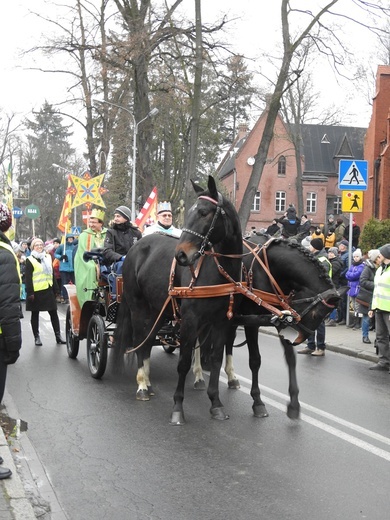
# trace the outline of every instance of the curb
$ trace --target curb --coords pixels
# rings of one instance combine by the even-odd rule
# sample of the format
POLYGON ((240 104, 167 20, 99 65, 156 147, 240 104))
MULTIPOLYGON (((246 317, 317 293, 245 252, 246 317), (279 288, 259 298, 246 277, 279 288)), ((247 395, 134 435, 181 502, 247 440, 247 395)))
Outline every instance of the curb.
POLYGON ((36 520, 36 516, 30 501, 26 498, 25 490, 14 462, 10 447, 5 437, 3 429, 0 426, 0 454, 4 460, 4 466, 12 470, 12 478, 4 479, 2 483, 4 487, 6 496, 7 496, 12 514, 15 520, 36 520))

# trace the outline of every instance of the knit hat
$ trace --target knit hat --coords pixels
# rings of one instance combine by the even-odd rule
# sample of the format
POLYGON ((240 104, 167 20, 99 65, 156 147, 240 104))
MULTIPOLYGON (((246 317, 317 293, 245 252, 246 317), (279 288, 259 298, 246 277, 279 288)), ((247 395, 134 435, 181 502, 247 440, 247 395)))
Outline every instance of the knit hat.
POLYGON ((380 248, 379 249, 380 254, 385 258, 388 259, 390 259, 390 244, 386 244, 380 248))
POLYGON ((131 211, 128 207, 124 206, 120 206, 115 209, 114 213, 117 213, 121 215, 121 216, 129 221, 131 221, 132 215, 131 216, 131 211))
POLYGON ((362 252, 360 248, 357 248, 353 253, 353 257, 356 257, 361 258, 362 256, 362 252))
POLYGON ((338 256, 338 248, 336 247, 331 247, 328 249, 328 253, 332 253, 336 256, 338 256))
POLYGON ((334 219, 334 215, 332 214, 331 213, 328 217, 328 219, 334 219))
POLYGON ((9 229, 12 223, 12 214, 10 210, 5 203, 0 203, 0 231, 5 232, 9 229))
POLYGON ((368 259, 373 262, 377 259, 380 253, 379 249, 373 249, 368 252, 368 259))
POLYGON ((310 244, 315 250, 320 251, 324 246, 323 242, 321 238, 315 238, 311 240, 310 244))
POLYGON ((301 241, 301 245, 306 248, 309 248, 310 244, 310 237, 308 236, 306 237, 301 241))
POLYGON ((37 243, 41 243, 41 242, 43 243, 42 239, 38 238, 34 238, 32 241, 30 247, 32 251, 37 243))
POLYGON ((342 240, 339 245, 343 245, 348 248, 349 246, 349 244, 347 240, 342 240))

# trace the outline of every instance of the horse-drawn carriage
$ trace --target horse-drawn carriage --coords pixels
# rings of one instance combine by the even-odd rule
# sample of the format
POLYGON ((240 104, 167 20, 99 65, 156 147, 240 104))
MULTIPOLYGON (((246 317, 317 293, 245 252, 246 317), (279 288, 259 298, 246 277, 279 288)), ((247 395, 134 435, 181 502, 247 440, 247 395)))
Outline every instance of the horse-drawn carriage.
MULTIPOLYGON (((121 274, 116 276, 116 295, 113 299, 107 277, 102 271, 103 261, 101 248, 84 253, 84 261, 95 261, 98 280, 98 285, 92 292, 92 299, 87 301, 80 307, 76 292, 76 285, 70 284, 66 285, 69 299, 69 304, 66 315, 66 343, 68 356, 72 359, 77 358, 79 351, 79 344, 82 339, 87 339, 87 357, 89 370, 93 378, 99 379, 104 375, 107 365, 108 349, 113 347, 117 316, 122 296, 123 286, 121 274)), ((167 353, 172 353, 179 345, 179 326, 171 321, 166 321, 155 336, 153 344, 162 346, 167 353)))

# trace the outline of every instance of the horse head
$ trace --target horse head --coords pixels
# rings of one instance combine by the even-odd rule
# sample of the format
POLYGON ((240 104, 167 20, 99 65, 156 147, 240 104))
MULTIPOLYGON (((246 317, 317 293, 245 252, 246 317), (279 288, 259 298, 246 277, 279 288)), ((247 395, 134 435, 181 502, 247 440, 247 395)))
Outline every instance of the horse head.
POLYGON ((188 212, 179 242, 176 248, 175 257, 179 264, 183 266, 193 265, 198 258, 213 248, 217 251, 223 250, 233 254, 242 253, 242 239, 241 228, 238 215, 232 204, 217 190, 214 178, 209 175, 208 182, 208 189, 204 190, 191 181, 198 196, 197 200, 188 212))
POLYGON ((259 258, 268 268, 268 274, 266 268, 258 262, 252 262, 253 276, 253 286, 271 293, 278 294, 281 301, 289 304, 283 308, 290 307, 299 317, 292 322, 274 319, 274 323, 280 335, 294 344, 298 344, 302 342, 315 331, 320 324, 337 305, 343 293, 343 289, 336 289, 332 281, 319 261, 306 249, 302 247, 296 242, 283 239, 275 239, 267 241, 262 236, 257 240, 263 246, 259 254, 259 258))

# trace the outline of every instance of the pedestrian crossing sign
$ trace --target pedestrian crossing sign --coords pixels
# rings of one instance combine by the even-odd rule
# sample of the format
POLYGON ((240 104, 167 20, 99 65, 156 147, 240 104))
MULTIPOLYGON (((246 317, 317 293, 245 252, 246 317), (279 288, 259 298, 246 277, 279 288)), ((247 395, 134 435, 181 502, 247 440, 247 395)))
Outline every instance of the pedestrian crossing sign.
POLYGON ((339 165, 339 189, 343 191, 346 190, 365 191, 367 190, 368 174, 368 161, 358 160, 340 160, 339 165))
POLYGON ((360 191, 342 191, 342 212, 349 213, 362 212, 363 208, 363 204, 364 194, 360 191))

